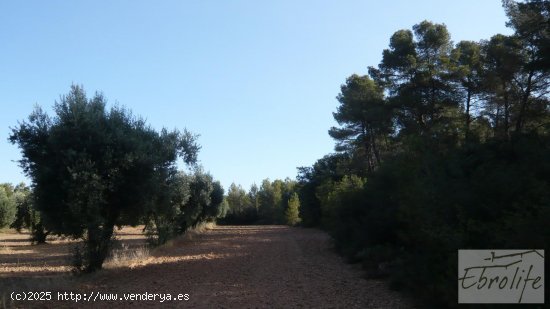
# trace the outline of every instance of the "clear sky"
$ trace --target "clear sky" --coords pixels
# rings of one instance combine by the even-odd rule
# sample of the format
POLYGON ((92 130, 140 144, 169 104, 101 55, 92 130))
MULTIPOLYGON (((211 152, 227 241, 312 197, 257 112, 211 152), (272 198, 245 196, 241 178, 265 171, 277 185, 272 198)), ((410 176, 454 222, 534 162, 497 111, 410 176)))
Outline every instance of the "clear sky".
POLYGON ((145 117, 154 128, 185 128, 201 135, 199 142, 203 147, 199 156, 202 165, 227 188, 232 181, 247 187, 266 178, 295 178, 297 166, 308 166, 332 150, 334 144, 326 132, 335 123, 332 118, 340 85, 353 73, 366 74, 368 66, 378 64, 392 34, 399 29, 409 29, 424 19, 446 24, 454 41, 486 39, 497 33, 511 33, 505 26, 506 18, 499 0, 381 1, 276 0, 270 1, 249 0, 153 1, 70 1, 0 1, 0 182, 28 182, 15 161, 21 158, 18 148, 7 141, 9 129, 28 116, 36 103, 50 112, 54 101, 67 92, 72 83, 82 84, 90 96, 98 89, 103 92, 111 104, 118 103, 145 117))

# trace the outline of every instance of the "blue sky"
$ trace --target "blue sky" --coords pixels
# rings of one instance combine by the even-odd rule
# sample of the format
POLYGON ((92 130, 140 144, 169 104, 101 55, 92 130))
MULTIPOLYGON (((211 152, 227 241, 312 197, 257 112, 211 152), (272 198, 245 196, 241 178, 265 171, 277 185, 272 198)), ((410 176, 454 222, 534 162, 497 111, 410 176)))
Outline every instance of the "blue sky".
POLYGON ((366 74, 368 66, 378 64, 392 34, 399 29, 409 29, 424 19, 446 24, 454 41, 486 39, 497 33, 511 33, 505 26, 506 19, 499 0, 427 1, 299 1, 293 0, 251 1, 57 1, 0 1, 0 182, 29 182, 14 161, 20 159, 19 149, 7 141, 9 129, 28 116, 36 103, 51 112, 54 101, 67 92, 72 83, 82 84, 90 95, 100 89, 112 104, 118 103, 145 117, 154 128, 185 128, 201 135, 199 142, 202 146, 199 158, 203 166, 227 188, 232 181, 247 187, 266 178, 295 178, 297 166, 308 166, 332 150, 334 144, 326 132, 335 123, 332 118, 340 86, 350 74, 366 74))

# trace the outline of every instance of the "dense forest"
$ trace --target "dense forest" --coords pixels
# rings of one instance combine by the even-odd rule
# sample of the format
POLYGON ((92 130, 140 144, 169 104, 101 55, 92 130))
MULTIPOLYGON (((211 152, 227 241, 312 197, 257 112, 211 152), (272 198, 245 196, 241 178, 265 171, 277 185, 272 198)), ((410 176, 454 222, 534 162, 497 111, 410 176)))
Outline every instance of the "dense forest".
MULTIPOLYGON (((514 33, 508 36, 500 34, 479 42, 465 41, 453 43, 445 25, 423 21, 409 29, 399 30, 394 33, 379 65, 370 67, 367 76, 352 75, 345 81, 337 98, 339 105, 333 115, 338 125, 327 131, 336 142, 335 152, 320 159, 312 166, 299 168, 297 190, 300 204, 299 213, 303 226, 323 228, 332 235, 337 250, 351 261, 362 263, 369 277, 389 277, 394 288, 410 292, 424 304, 441 308, 457 305, 457 271, 457 249, 497 249, 546 248, 550 241, 550 230, 547 223, 550 218, 550 109, 549 101, 550 65, 550 3, 546 1, 530 1, 523 3, 505 1, 503 5, 514 33)), ((229 215, 245 214, 242 218, 254 218, 254 207, 243 207, 247 202, 229 202, 229 215)), ((237 195, 246 200, 246 192, 237 195)))
POLYGON ((4 184, 0 186, 0 226, 31 230, 35 243, 44 243, 48 235, 63 235, 82 240, 84 245, 76 251, 78 269, 87 273, 100 269, 109 252, 115 229, 123 225, 144 225, 153 245, 160 245, 203 222, 216 221, 220 224, 283 224, 324 229, 332 236, 336 250, 353 263, 361 263, 369 277, 389 278, 392 287, 409 293, 425 306, 457 307, 457 249, 505 249, 532 248, 545 249, 550 242, 550 126, 550 5, 548 1, 532 0, 524 2, 502 1, 513 35, 496 34, 487 40, 453 42, 445 25, 424 20, 408 29, 398 30, 391 37, 378 65, 369 67, 367 75, 352 75, 345 80, 337 97, 338 105, 333 115, 337 125, 327 131, 335 141, 335 152, 326 155, 309 167, 299 167, 296 180, 263 180, 260 186, 252 185, 248 191, 233 183, 226 192, 218 181, 196 164, 199 150, 197 136, 187 131, 154 130, 141 118, 118 106, 107 109, 104 96, 98 93, 89 99, 81 86, 75 86, 54 105, 55 117, 38 108, 12 131, 9 140, 20 147, 23 157, 19 162, 33 186, 4 184), (182 159, 188 169, 178 169, 177 159, 182 159))
POLYGON ((337 98, 340 104, 333 116, 339 126, 330 128, 329 133, 336 141, 336 153, 321 158, 312 166, 299 169, 298 181, 301 217, 305 226, 321 226, 333 236, 337 249, 352 261, 362 263, 370 276, 389 276, 394 288, 402 288, 428 304, 440 307, 456 306, 457 293, 456 282, 449 278, 457 278, 457 249, 501 249, 546 248, 550 241, 550 108, 548 95, 550 78, 550 3, 546 1, 530 1, 523 3, 503 1, 514 34, 509 36, 498 34, 481 42, 463 41, 453 44, 445 25, 423 21, 409 29, 396 31, 391 37, 389 47, 383 51, 380 65, 369 68, 368 76, 351 75, 344 83, 337 98))

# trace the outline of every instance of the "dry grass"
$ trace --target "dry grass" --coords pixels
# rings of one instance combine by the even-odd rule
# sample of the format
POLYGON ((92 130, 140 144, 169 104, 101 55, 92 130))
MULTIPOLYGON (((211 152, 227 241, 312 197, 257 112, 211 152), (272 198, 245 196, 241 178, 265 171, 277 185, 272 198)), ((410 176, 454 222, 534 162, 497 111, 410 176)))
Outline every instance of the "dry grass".
MULTIPOLYGON (((213 223, 199 225, 182 236, 169 241, 166 245, 152 249, 147 246, 147 239, 143 232, 143 226, 133 227, 126 227, 115 231, 116 238, 114 247, 111 254, 104 263, 104 271, 82 277, 76 277, 71 274, 71 249, 78 241, 57 237, 49 237, 46 245, 31 245, 29 232, 18 233, 14 230, 1 230, 0 235, 0 309, 14 307, 14 303, 9 299, 9 294, 13 291, 61 291, 74 290, 74 287, 86 285, 86 282, 94 281, 94 277, 100 277, 109 273, 149 265, 156 265, 171 262, 178 262, 172 258, 162 256, 173 247, 190 242, 199 235, 207 230, 214 228, 213 223)), ((189 255, 185 260, 197 258, 189 255)), ((208 258, 222 258, 217 256, 211 256, 208 258)))
MULTIPOLYGON (((18 233, 14 230, 3 229, 0 234, 0 278, 52 277, 68 275, 71 269, 71 249, 78 241, 57 237, 49 237, 46 245, 31 245, 29 231, 18 233)), ((105 268, 109 269, 133 266, 137 260, 142 263, 153 260, 152 252, 156 256, 161 255, 163 251, 179 243, 191 240, 205 231, 214 227, 213 223, 204 223, 189 231, 183 236, 170 241, 165 245, 151 250, 147 245, 146 237, 143 232, 143 226, 127 227, 115 231, 115 244, 112 252, 105 263, 105 268)))
MULTIPOLYGON (((191 242, 197 237, 206 231, 214 228, 216 223, 203 223, 189 230, 183 235, 170 240, 164 245, 151 249, 145 246, 138 247, 133 249, 127 248, 122 248, 120 251, 114 250, 112 260, 109 260, 105 268, 109 269, 126 267, 131 268, 142 267, 148 265, 176 262, 177 261, 172 258, 164 256, 173 249, 173 247, 182 245, 182 244, 191 242)), ((189 257, 189 259, 193 259, 193 257, 189 257)))
MULTIPOLYGON (((78 279, 71 275, 71 247, 79 242, 61 237, 49 237, 47 243, 42 245, 32 245, 30 241, 30 235, 28 231, 18 233, 14 230, 3 229, 0 233, 0 308, 10 307, 9 295, 10 291, 42 291, 65 290, 74 285, 78 279)), ((106 263, 107 268, 123 267, 135 259, 141 259, 149 255, 149 251, 146 246, 146 239, 142 231, 143 227, 128 227, 115 231, 118 246, 106 263)))
POLYGON ((136 248, 130 248, 127 244, 122 244, 120 249, 114 249, 112 252, 110 257, 105 261, 104 266, 105 269, 108 269, 124 267, 129 267, 136 261, 148 259, 150 255, 150 251, 149 247, 144 245, 136 248))

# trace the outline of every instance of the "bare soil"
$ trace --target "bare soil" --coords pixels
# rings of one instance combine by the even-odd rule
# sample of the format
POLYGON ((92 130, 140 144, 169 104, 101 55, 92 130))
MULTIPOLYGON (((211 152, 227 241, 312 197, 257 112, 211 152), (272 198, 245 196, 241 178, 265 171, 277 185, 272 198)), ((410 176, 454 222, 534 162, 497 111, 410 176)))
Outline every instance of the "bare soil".
MULTIPOLYGON (((72 278, 58 275, 56 280, 61 284, 50 284, 50 290, 90 294, 104 293, 117 294, 120 299, 127 293, 169 295, 188 294, 188 300, 168 301, 160 302, 160 296, 155 296, 156 300, 129 300, 85 302, 23 302, 7 303, 19 307, 71 308, 82 307, 127 307, 228 308, 411 308, 411 303, 398 293, 390 290, 385 281, 363 278, 359 267, 344 263, 343 259, 332 251, 330 239, 326 234, 318 230, 277 226, 217 226, 198 234, 191 234, 168 245, 154 250, 147 256, 142 256, 110 267, 93 275, 72 278)), ((0 279, 15 276, 32 277, 52 275, 58 268, 43 272, 30 270, 21 275, 20 270, 10 273, 9 269, 16 266, 6 264, 1 260, 0 279)), ((19 251, 26 252, 35 246, 23 246, 19 251)))

